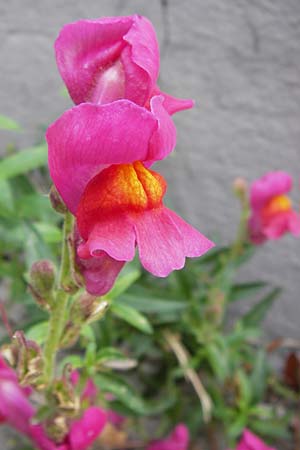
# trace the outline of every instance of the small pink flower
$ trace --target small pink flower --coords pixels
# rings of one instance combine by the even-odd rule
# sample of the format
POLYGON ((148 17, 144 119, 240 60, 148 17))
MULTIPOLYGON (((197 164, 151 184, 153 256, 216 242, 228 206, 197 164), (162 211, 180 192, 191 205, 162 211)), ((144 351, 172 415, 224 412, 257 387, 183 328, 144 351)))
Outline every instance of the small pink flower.
POLYGON ((180 110, 192 107, 193 102, 189 100, 180 100, 160 92, 156 85, 159 71, 159 49, 155 31, 150 21, 142 16, 134 15, 122 17, 106 17, 94 20, 82 20, 65 25, 62 29, 55 43, 56 58, 59 71, 75 104, 86 102, 101 104, 120 99, 127 99, 141 106, 149 104, 150 98, 161 93, 164 99, 163 106, 170 114, 180 110))
POLYGON ((74 421, 71 425, 70 431, 67 440, 70 450, 86 450, 90 446, 103 430, 106 423, 106 413, 100 408, 92 406, 85 410, 82 417, 78 420, 74 421))
POLYGON ((189 432, 187 428, 184 424, 178 424, 172 432, 166 439, 162 440, 154 441, 148 445, 146 450, 187 450, 189 443, 189 432))
POLYGON ((236 450, 276 450, 275 448, 267 446, 264 442, 249 430, 245 429, 243 433, 242 437, 236 448, 236 450))
MULTIPOLYGON (((171 126, 169 135, 160 136, 157 132, 159 121, 155 115, 140 107, 125 100, 120 100, 106 105, 82 104, 64 113, 48 130, 46 136, 48 142, 50 174, 56 187, 70 211, 76 216, 78 231, 82 241, 78 248, 79 265, 85 277, 87 290, 92 294, 101 295, 109 290, 124 263, 134 258, 136 245, 138 247, 140 259, 144 268, 156 276, 165 277, 173 270, 180 269, 184 266, 185 258, 200 256, 212 247, 213 243, 163 205, 162 200, 166 190, 166 182, 159 174, 147 168, 151 162, 160 159, 169 152, 173 144, 173 130, 171 126)), ((160 99, 157 97, 152 100, 152 106, 158 115, 162 112, 160 99)))
POLYGON ((20 387, 15 372, 5 363, 4 359, 0 355, 0 422, 6 422, 11 426, 15 428, 22 433, 29 435, 30 433, 30 421, 35 413, 35 409, 28 400, 28 396, 30 392, 26 389, 20 387))
MULTIPOLYGON (((63 444, 56 444, 49 438, 45 432, 42 424, 32 424, 32 420, 36 412, 28 397, 32 391, 27 388, 20 388, 16 373, 5 362, 0 355, 0 423, 5 422, 26 436, 41 450, 87 450, 103 429, 107 420, 107 416, 106 412, 99 408, 91 406, 85 410, 81 418, 71 423, 69 432, 65 438, 63 444)), ((88 382, 83 393, 84 396, 91 396, 94 391, 94 387, 88 382)))
POLYGON ((260 244, 269 239, 278 239, 284 234, 289 232, 297 236, 300 234, 300 215, 292 209, 291 201, 286 194, 291 190, 292 184, 292 179, 287 173, 279 171, 269 173, 252 183, 250 193, 251 216, 249 220, 249 232, 251 241, 255 244, 260 244))

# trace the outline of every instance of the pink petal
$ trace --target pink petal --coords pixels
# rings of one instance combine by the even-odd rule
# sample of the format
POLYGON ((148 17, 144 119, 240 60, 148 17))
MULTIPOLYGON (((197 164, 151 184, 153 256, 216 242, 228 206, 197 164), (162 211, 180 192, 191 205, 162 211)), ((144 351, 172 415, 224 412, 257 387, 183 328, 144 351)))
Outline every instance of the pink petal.
POLYGON ((155 31, 151 23, 147 18, 140 16, 134 16, 134 20, 132 26, 124 38, 124 40, 130 44, 130 47, 127 47, 122 54, 122 60, 126 76, 126 92, 125 97, 133 101, 142 106, 145 104, 150 95, 157 80, 159 71, 159 48, 155 31))
POLYGON ((248 222, 249 237, 252 243, 256 245, 257 245, 261 244, 266 241, 266 237, 263 232, 261 218, 259 213, 253 211, 251 216, 248 222))
POLYGON ((18 378, 15 372, 12 368, 8 366, 3 357, 0 354, 0 380, 6 379, 9 380, 14 381, 17 383, 18 378))
POLYGON ((55 185, 71 212, 75 213, 80 198, 89 180, 104 168, 111 164, 130 163, 139 160, 147 160, 149 151, 149 141, 157 127, 157 120, 150 112, 126 100, 121 100, 105 105, 82 104, 67 111, 55 122, 48 129, 46 135, 49 151, 49 166, 52 179, 55 185))
POLYGON ((102 431, 107 421, 106 414, 102 409, 95 407, 89 407, 84 413, 81 419, 77 420, 72 423, 69 435, 69 439, 71 446, 71 450, 84 450, 88 448, 94 441, 102 431))
POLYGON ((174 97, 162 91, 157 87, 156 87, 155 92, 156 93, 151 95, 162 95, 164 99, 163 102, 163 106, 170 115, 172 115, 177 112, 184 110, 193 108, 194 104, 194 101, 190 99, 183 99, 174 97))
POLYGON ((275 215, 270 220, 267 226, 264 227, 263 230, 264 235, 269 239, 278 239, 287 232, 291 232, 293 234, 297 236, 300 234, 300 222, 299 215, 294 212, 295 211, 289 210, 291 211, 281 212, 275 215))
POLYGON ((130 28, 132 21, 130 17, 121 17, 119 18, 107 18, 95 20, 82 20, 65 25, 62 29, 55 43, 56 58, 59 71, 66 85, 73 100, 77 104, 89 101, 97 101, 97 84, 102 82, 101 78, 105 72, 100 67, 106 68, 113 67, 118 61, 125 44, 123 37, 130 28))
POLYGON ((150 144, 150 151, 147 159, 155 161, 164 159, 175 147, 176 143, 176 128, 173 121, 163 105, 164 99, 162 95, 151 97, 150 104, 151 110, 153 114, 158 120, 158 128, 154 133, 151 139, 150 144))
POLYGON ((0 379, 0 415, 5 418, 10 425, 18 430, 23 433, 28 434, 30 426, 30 421, 34 414, 35 414, 35 410, 27 398, 23 391, 15 381, 7 379, 0 379))
POLYGON ((133 259, 135 255, 135 234, 133 225, 127 220, 125 215, 119 214, 114 214, 109 218, 97 223, 90 234, 86 243, 80 245, 78 249, 78 257, 84 257, 84 255, 95 256, 100 253, 105 252, 112 258, 118 261, 129 261, 133 259))
POLYGON ((82 393, 81 398, 84 399, 88 400, 91 403, 95 402, 98 392, 98 390, 95 384, 91 378, 90 377, 87 381, 82 393))
POLYGON ((290 211, 289 226, 289 230, 294 236, 298 237, 300 234, 300 214, 295 212, 296 211, 290 211))
POLYGON ((67 444, 65 444, 57 446, 54 442, 49 439, 41 425, 32 425, 30 428, 30 432, 28 436, 29 436, 34 443, 36 447, 40 450, 71 450, 67 444))
POLYGON ((186 222, 173 211, 165 208, 168 212, 169 216, 177 227, 181 234, 184 244, 184 251, 187 257, 198 257, 202 255, 216 245, 211 241, 186 222))
POLYGON ((277 450, 274 448, 272 448, 266 445, 265 443, 249 430, 246 429, 243 433, 241 440, 237 447, 237 450, 277 450))
POLYGON ((158 75, 159 59, 158 46, 154 29, 152 25, 146 18, 136 15, 125 17, 107 17, 94 20, 82 20, 64 26, 55 44, 56 56, 58 68, 71 96, 76 104, 89 101, 99 103, 107 102, 126 97, 140 105, 144 104, 150 93, 158 75))
POLYGON ((118 275, 123 267, 125 263, 124 261, 118 261, 112 258, 104 252, 99 256, 89 257, 89 259, 78 258, 77 261, 80 270, 85 279, 86 289, 91 295, 103 295, 107 293, 112 287, 118 275))
POLYGON ((185 450, 188 448, 189 440, 189 432, 187 428, 184 424, 178 424, 168 438, 162 440, 154 441, 148 445, 146 450, 185 450))
POLYGON ((120 428, 123 424, 126 419, 125 417, 119 414, 112 410, 107 410, 107 417, 109 422, 118 428, 120 428))
POLYGON ((180 269, 185 265, 185 256, 200 256, 210 249, 214 244, 192 227, 181 219, 173 212, 164 207, 163 208, 146 211, 142 214, 136 216, 135 227, 140 259, 144 268, 156 276, 163 277, 168 276, 171 271, 180 269))
POLYGON ((253 209, 259 209, 263 207, 272 197, 284 194, 290 191, 292 186, 292 179, 289 174, 281 171, 272 172, 265 175, 261 178, 253 182, 250 189, 250 204, 253 209))

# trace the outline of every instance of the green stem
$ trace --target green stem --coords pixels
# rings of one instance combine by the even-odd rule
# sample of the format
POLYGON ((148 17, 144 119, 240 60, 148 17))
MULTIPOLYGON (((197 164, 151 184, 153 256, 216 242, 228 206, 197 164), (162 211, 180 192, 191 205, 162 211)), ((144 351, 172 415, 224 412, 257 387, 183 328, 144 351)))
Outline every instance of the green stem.
POLYGON ((68 304, 69 295, 65 286, 67 286, 70 275, 70 261, 68 247, 68 240, 72 231, 73 223, 73 218, 70 213, 66 213, 65 217, 63 233, 62 256, 58 282, 58 287, 55 296, 55 301, 51 311, 51 316, 50 316, 48 333, 44 348, 44 361, 45 365, 44 368, 45 384, 52 380, 55 372, 55 368, 56 354, 59 348, 60 339, 63 332, 66 321, 66 315, 68 304))
POLYGON ((59 345, 60 340, 64 327, 65 323, 66 313, 68 302, 68 294, 61 290, 57 292, 55 305, 53 308, 50 319, 48 333, 44 349, 44 361, 45 365, 44 367, 45 383, 49 382, 53 377, 55 370, 55 365, 56 355, 59 345))
POLYGON ((241 209, 241 213, 240 220, 235 241, 234 241, 229 254, 229 260, 234 260, 243 253, 244 247, 246 242, 248 242, 248 221, 250 214, 250 209, 248 197, 246 193, 240 195, 241 209))

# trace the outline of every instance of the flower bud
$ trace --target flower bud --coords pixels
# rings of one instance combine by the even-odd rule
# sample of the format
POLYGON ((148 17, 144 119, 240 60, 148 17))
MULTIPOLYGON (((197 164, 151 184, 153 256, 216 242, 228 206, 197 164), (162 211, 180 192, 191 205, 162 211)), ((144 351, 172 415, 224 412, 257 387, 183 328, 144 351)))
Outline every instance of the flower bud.
POLYGON ((81 328, 83 324, 87 324, 98 320, 104 315, 109 305, 107 301, 101 300, 97 297, 91 295, 86 292, 75 300, 72 305, 69 316, 69 320, 65 327, 60 344, 61 348, 67 348, 75 344, 79 336, 81 328))
POLYGON ((62 199, 60 195, 56 189, 54 185, 52 185, 52 186, 49 193, 49 198, 52 206, 55 211, 61 214, 65 214, 67 212, 67 208, 62 199))
POLYGON ((43 358, 41 349, 36 342, 26 339, 22 331, 16 331, 12 338, 12 343, 4 345, 1 349, 1 353, 16 371, 20 385, 25 386, 31 385, 37 387, 41 385, 41 377, 43 370, 43 358))
POLYGON ((47 260, 41 260, 34 263, 31 268, 30 275, 30 289, 34 297, 40 305, 42 307, 48 310, 50 309, 53 299, 53 290, 55 282, 56 273, 56 269, 54 265, 51 261, 47 260))
POLYGON ((239 177, 235 179, 233 183, 233 189, 237 196, 239 197, 243 197, 246 195, 247 195, 248 190, 248 186, 247 182, 244 178, 240 177, 239 177))
POLYGON ((90 323, 99 319, 104 315, 109 305, 107 301, 101 300, 97 297, 91 295, 87 293, 85 293, 76 300, 73 304, 70 313, 70 317, 71 321, 78 322, 90 323))
POLYGON ((56 443, 58 443, 62 442, 65 437, 68 433, 69 429, 68 421, 67 418, 62 415, 58 415, 49 419, 44 422, 44 426, 47 433, 56 443))
POLYGON ((54 380, 52 390, 53 388, 52 394, 55 400, 57 407, 64 415, 72 417, 77 414, 80 408, 80 399, 76 392, 74 387, 68 379, 64 378, 54 380))

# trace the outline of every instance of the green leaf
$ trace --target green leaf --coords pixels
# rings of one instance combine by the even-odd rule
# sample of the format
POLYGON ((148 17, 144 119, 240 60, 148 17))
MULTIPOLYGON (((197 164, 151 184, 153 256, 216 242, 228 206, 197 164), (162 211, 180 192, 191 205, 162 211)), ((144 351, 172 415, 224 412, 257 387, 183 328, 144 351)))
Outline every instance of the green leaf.
POLYGON ((0 200, 0 216, 3 217, 7 217, 14 216, 14 201, 12 192, 11 188, 9 184, 6 180, 0 180, 0 193, 1 191, 0 200))
POLYGON ((95 342, 95 335, 93 329, 91 325, 86 324, 82 326, 80 332, 80 336, 86 340, 88 342, 95 342))
POLYGON ((42 222, 38 222, 34 224, 34 225, 36 229, 41 236, 44 241, 45 242, 49 244, 54 243, 60 243, 62 239, 62 232, 59 228, 54 225, 47 223, 42 222))
POLYGON ((44 321, 37 324, 35 324, 28 329, 25 334, 27 339, 32 340, 36 342, 40 345, 44 343, 46 339, 48 331, 48 327, 49 325, 48 321, 44 321))
POLYGON ((151 334, 153 331, 152 327, 147 318, 133 308, 120 302, 116 301, 111 305, 111 310, 113 314, 127 322, 131 325, 139 330, 148 334, 151 334))
POLYGON ((268 371, 267 360, 265 351, 261 349, 257 352, 256 358, 254 362, 254 365, 250 380, 251 381, 253 396, 254 401, 258 402, 263 400, 265 391, 267 386, 267 377, 268 371))
POLYGON ((45 166, 47 162, 47 150, 45 145, 41 145, 31 148, 25 149, 13 155, 7 157, 0 162, 0 180, 8 179, 27 172, 42 166, 45 166))
POLYGON ((122 272, 111 291, 104 297, 108 299, 108 300, 112 300, 118 297, 124 292, 140 277, 141 273, 140 269, 133 268, 129 266, 129 268, 125 267, 125 268, 122 272))
POLYGON ((174 401, 173 397, 167 395, 158 401, 146 401, 135 392, 134 389, 122 380, 112 375, 96 374, 94 380, 96 384, 102 392, 112 393, 117 399, 128 407, 132 411, 140 415, 156 415, 162 413, 172 405, 174 401))
POLYGON ((17 122, 10 118, 6 116, 2 115, 0 115, 0 129, 4 130, 15 131, 20 131, 21 129, 20 125, 17 122))
POLYGON ((71 364, 71 365, 73 369, 82 368, 84 363, 82 357, 81 357, 78 355, 67 355, 60 363, 60 367, 63 369, 66 364, 71 364))
POLYGON ((172 312, 181 312, 187 308, 187 302, 175 300, 170 300, 167 298, 158 298, 154 296, 147 295, 147 291, 145 291, 146 296, 139 294, 131 294, 127 293, 122 296, 122 302, 132 307, 141 312, 148 313, 153 313, 160 314, 172 312))
POLYGON ((241 300, 246 299, 254 295, 267 285, 268 284, 262 281, 256 281, 258 282, 244 283, 236 284, 233 286, 228 299, 230 301, 228 302, 233 302, 241 300))
POLYGON ((218 381, 224 381, 226 378, 228 374, 229 370, 227 356, 227 352, 222 349, 222 350, 213 343, 207 345, 206 349, 206 353, 207 357, 215 376, 220 380, 218 381))
POLYGON ((267 313, 282 290, 279 288, 274 288, 270 293, 252 307, 249 312, 244 315, 241 320, 243 326, 247 327, 251 327, 259 325, 265 318, 267 313))
POLYGON ((133 359, 129 358, 116 348, 112 347, 107 347, 102 349, 97 353, 96 358, 96 363, 100 365, 111 368, 121 370, 128 370, 137 366, 137 361, 133 359))
POLYGON ((288 414, 286 417, 282 417, 269 420, 263 419, 258 420, 254 419, 249 422, 249 428, 255 433, 264 437, 277 438, 287 439, 291 437, 289 431, 288 432, 289 421, 291 417, 288 414))
POLYGON ((239 398, 238 403, 241 410, 248 410, 250 406, 252 398, 252 392, 250 379, 247 376, 245 372, 241 369, 237 371, 237 377, 239 388, 239 398))
POLYGON ((126 357, 121 351, 113 347, 104 347, 106 348, 102 348, 97 354, 96 359, 97 363, 102 363, 109 360, 120 359, 125 359, 126 357))
POLYGON ((243 414, 238 414, 235 419, 230 424, 229 422, 227 432, 231 440, 236 440, 239 436, 247 424, 247 416, 243 414))

